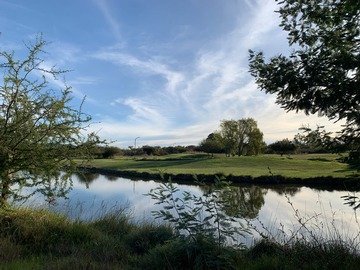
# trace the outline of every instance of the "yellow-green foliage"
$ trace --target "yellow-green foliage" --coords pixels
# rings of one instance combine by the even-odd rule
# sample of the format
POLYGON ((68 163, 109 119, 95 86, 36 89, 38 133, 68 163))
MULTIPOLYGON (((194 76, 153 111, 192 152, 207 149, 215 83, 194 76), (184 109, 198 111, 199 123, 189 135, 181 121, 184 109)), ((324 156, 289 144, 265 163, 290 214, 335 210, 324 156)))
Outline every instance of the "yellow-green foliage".
POLYGON ((72 243, 87 242, 95 239, 97 235, 95 231, 90 227, 78 222, 71 222, 65 217, 46 210, 34 210, 30 208, 20 208, 16 209, 12 208, 4 208, 0 210, 0 235, 5 238, 11 239, 14 243, 32 247, 33 249, 41 251, 43 247, 52 247, 56 245, 64 245, 72 243))

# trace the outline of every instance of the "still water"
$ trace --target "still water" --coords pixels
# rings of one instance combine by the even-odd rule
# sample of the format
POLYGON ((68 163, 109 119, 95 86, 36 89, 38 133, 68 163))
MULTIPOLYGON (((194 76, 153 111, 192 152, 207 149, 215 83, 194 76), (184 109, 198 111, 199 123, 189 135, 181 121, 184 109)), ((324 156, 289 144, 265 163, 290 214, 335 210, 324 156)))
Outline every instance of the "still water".
MULTIPOLYGON (((325 238, 333 239, 336 235, 344 239, 357 239, 360 229, 355 211, 350 207, 344 204, 343 195, 353 194, 346 191, 333 191, 314 189, 303 187, 264 186, 250 185, 237 185, 235 191, 233 205, 242 209, 244 220, 249 221, 261 231, 269 230, 274 237, 281 238, 284 232, 288 235, 292 235, 297 231, 306 231, 310 229, 325 238)), ((90 174, 86 178, 74 175, 73 188, 69 195, 69 200, 59 200, 51 208, 65 214, 74 219, 87 220, 95 218, 115 209, 124 208, 132 217, 135 223, 145 221, 154 222, 152 211, 161 209, 150 196, 145 196, 150 190, 158 187, 160 183, 152 180, 134 180, 97 174, 90 174)), ((203 187, 185 184, 174 184, 182 191, 188 191, 198 196, 203 194, 203 187)))

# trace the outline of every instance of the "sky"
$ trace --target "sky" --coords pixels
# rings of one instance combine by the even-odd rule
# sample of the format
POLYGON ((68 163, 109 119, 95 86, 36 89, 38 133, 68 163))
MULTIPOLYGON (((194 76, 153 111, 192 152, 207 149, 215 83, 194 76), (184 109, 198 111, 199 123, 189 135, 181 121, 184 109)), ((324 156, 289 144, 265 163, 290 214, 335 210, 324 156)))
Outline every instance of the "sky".
MULTIPOLYGON (((292 139, 302 125, 308 125, 313 128, 324 124, 327 131, 337 130, 340 126, 316 115, 307 116, 303 113, 287 112, 275 104, 275 96, 260 91, 248 71, 248 50, 263 51, 267 57, 291 53, 285 33, 279 26, 280 19, 275 12, 277 6, 274 0, 61 0, 0 0, 0 51, 13 51, 20 57, 25 51, 24 43, 31 42, 40 32, 49 43, 45 49, 44 64, 71 71, 65 74, 66 84, 72 87, 74 104, 80 105, 85 96, 85 102, 81 109, 92 116, 92 123, 88 130, 96 132, 101 138, 113 141, 115 146, 121 147, 149 145, 154 146, 197 145, 211 133, 218 130, 222 120, 252 118, 256 120, 267 144, 287 138, 292 139)), ((61 80, 51 82, 54 88, 63 86, 61 80)))

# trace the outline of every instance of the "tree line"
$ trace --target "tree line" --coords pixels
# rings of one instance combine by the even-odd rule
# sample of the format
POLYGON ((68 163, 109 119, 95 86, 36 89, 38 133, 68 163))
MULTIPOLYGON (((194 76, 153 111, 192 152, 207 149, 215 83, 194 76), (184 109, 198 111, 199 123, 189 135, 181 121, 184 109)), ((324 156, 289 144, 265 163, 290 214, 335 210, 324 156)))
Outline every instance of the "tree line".
POLYGON ((114 146, 98 146, 94 152, 94 158, 113 158, 119 156, 161 156, 173 154, 179 154, 187 152, 204 152, 212 157, 216 154, 223 154, 228 157, 233 156, 255 156, 261 154, 275 154, 286 155, 298 153, 324 153, 343 152, 350 151, 352 147, 343 143, 339 143, 331 133, 326 131, 323 126, 317 126, 315 130, 307 126, 303 126, 299 128, 299 132, 291 139, 286 138, 269 144, 263 141, 263 132, 258 128, 257 123, 253 118, 245 118, 237 120, 222 120, 220 124, 220 129, 211 133, 197 145, 181 146, 164 146, 166 147, 145 145, 137 148, 131 147, 124 149, 114 146))

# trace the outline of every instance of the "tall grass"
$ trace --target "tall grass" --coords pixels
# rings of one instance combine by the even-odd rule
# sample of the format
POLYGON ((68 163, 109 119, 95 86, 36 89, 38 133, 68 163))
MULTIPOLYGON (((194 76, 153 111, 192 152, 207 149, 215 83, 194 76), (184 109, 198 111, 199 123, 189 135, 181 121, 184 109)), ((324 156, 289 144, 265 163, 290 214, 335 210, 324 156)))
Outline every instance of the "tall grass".
POLYGON ((0 209, 0 269, 358 269, 360 264, 359 249, 359 235, 349 235, 348 239, 344 238, 343 232, 338 228, 334 217, 327 220, 321 219, 322 214, 302 215, 297 211, 296 206, 292 206, 298 222, 291 231, 287 231, 283 228, 276 228, 275 232, 268 228, 252 228, 262 233, 263 238, 247 249, 240 249, 229 246, 224 246, 221 253, 218 252, 218 243, 214 239, 203 234, 194 235, 195 239, 176 234, 172 227, 166 225, 133 221, 130 214, 125 208, 118 205, 117 207, 107 207, 103 214, 86 220, 76 219, 70 219, 61 214, 54 213, 48 210, 23 207, 0 209))
POLYGON ((7 269, 123 269, 137 264, 138 257, 157 245, 162 244, 172 237, 172 231, 168 226, 148 224, 133 224, 130 219, 122 209, 115 210, 93 220, 85 222, 70 220, 64 216, 45 210, 36 210, 29 208, 9 208, 0 210, 0 266, 7 269))
POLYGON ((302 269, 358 269, 360 260, 360 225, 357 221, 356 212, 354 212, 354 216, 358 229, 357 233, 350 234, 343 222, 339 221, 336 212, 331 209, 332 215, 329 217, 325 210, 324 206, 319 202, 320 211, 318 213, 306 214, 302 214, 291 201, 290 197, 285 195, 296 219, 296 222, 291 229, 285 229, 284 225, 268 227, 257 218, 257 226, 251 221, 246 222, 249 226, 262 237, 248 251, 247 255, 256 261, 256 265, 247 265, 248 269, 258 269, 270 264, 273 268, 268 269, 276 269, 283 268, 284 264, 290 269, 294 269, 299 266, 302 269))

